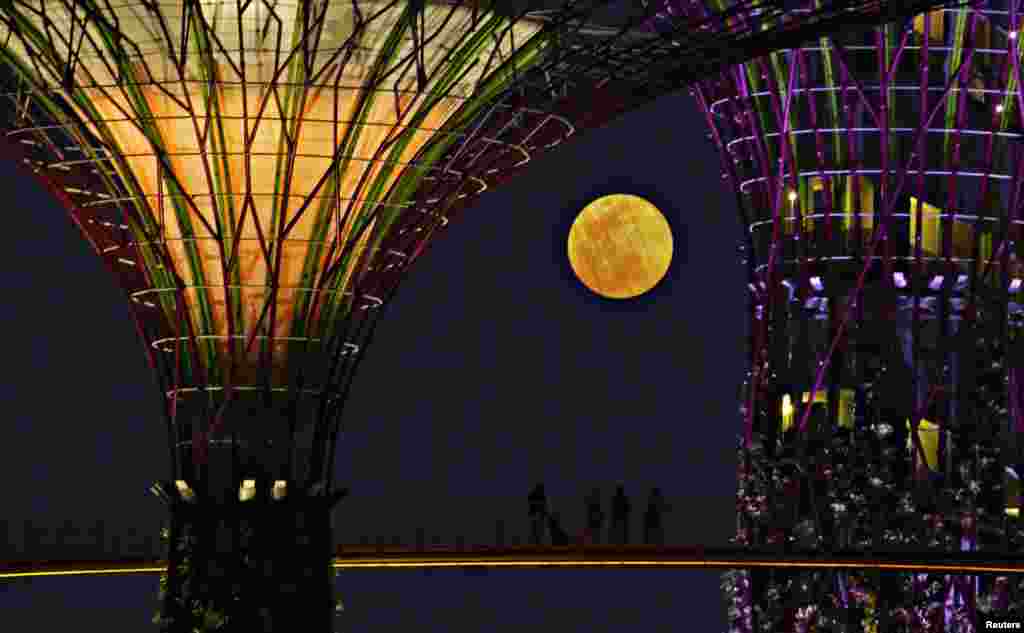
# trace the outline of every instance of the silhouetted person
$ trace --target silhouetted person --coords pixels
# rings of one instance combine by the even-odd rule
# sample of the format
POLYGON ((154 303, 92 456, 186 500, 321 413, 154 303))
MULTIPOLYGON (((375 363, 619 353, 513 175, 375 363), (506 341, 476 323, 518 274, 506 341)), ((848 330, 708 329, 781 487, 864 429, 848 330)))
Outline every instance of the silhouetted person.
POLYGON ((585 499, 587 533, 592 543, 599 544, 601 541, 601 531, 604 519, 604 513, 601 506, 601 491, 595 487, 585 499))
POLYGON ((644 516, 644 543, 652 545, 664 545, 664 540, 663 516, 670 508, 666 504, 659 487, 652 487, 647 507, 644 516))
POLYGON ((539 482, 528 495, 529 514, 531 526, 531 531, 530 536, 532 544, 539 545, 543 543, 545 522, 548 513, 546 496, 543 484, 539 482))
POLYGON ((609 539, 610 543, 624 545, 629 543, 629 525, 630 503, 628 498, 625 493, 623 484, 618 484, 615 494, 611 501, 611 522, 609 539))
POLYGON ((553 512, 548 515, 548 525, 550 532, 552 545, 559 546, 569 545, 570 541, 568 533, 561 527, 558 512, 553 512))

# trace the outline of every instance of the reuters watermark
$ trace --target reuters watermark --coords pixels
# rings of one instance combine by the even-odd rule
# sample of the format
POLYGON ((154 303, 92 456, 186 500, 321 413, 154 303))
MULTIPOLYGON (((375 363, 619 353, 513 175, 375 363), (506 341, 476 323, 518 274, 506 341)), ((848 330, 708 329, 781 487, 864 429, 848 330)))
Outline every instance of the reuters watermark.
POLYGON ((1024 627, 1020 621, 1012 620, 984 619, 983 624, 983 630, 990 631, 1003 630, 1012 631, 1010 630, 1024 631, 1024 627))

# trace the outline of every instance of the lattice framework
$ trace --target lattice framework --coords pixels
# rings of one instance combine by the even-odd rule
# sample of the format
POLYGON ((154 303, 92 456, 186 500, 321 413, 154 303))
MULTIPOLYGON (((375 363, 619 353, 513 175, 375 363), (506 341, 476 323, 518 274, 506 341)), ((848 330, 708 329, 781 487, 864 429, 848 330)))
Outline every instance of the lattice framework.
MULTIPOLYGON (((1018 524, 1021 420, 1021 267, 1016 252, 1021 223, 1021 95, 1020 3, 1014 0, 937 11, 885 27, 847 31, 749 62, 700 85, 695 92, 723 158, 723 178, 734 190, 745 231, 739 249, 748 268, 751 311, 750 370, 742 393, 744 428, 739 447, 738 541, 760 546, 881 549, 910 547, 1019 552, 1023 539, 1018 524)), ((826 573, 728 574, 725 584, 735 630, 882 630, 979 630, 975 611, 1020 613, 1021 586, 995 576, 882 575, 826 573)), ((693 16, 723 9, 721 3, 688 3, 693 16)), ((813 10, 813 3, 798 3, 792 11, 813 10)))

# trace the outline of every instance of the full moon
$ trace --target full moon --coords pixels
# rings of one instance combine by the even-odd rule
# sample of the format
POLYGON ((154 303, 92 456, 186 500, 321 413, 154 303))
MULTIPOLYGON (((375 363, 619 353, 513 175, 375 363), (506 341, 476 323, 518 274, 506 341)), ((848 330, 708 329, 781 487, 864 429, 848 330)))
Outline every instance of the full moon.
POLYGON ((673 253, 673 240, 670 227, 664 216, 652 203, 638 196, 623 194, 613 194, 596 199, 582 210, 573 223, 568 235, 568 257, 572 268, 578 279, 593 292, 606 298, 625 299, 636 297, 649 291, 664 277, 670 265, 673 253))

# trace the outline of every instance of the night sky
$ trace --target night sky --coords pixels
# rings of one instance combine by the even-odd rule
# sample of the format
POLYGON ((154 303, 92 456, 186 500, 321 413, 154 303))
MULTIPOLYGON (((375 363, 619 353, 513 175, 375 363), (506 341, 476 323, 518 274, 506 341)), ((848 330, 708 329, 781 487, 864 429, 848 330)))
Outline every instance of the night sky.
MULTIPOLYGON (((493 542, 496 520, 504 520, 509 538, 526 536, 526 494, 535 481, 545 481, 552 504, 572 534, 582 528, 583 496, 590 488, 624 482, 633 500, 633 534, 637 534, 649 486, 660 485, 672 507, 665 526, 671 543, 724 545, 734 526, 734 441, 741 428, 736 403, 744 370, 745 292, 735 247, 740 231, 733 199, 719 178, 719 162, 694 101, 682 93, 633 112, 542 157, 511 183, 484 196, 452 224, 417 263, 383 317, 346 409, 336 461, 336 480, 353 491, 335 512, 336 542, 413 540, 420 526, 430 542, 493 542), (616 301, 595 297, 575 279, 566 258, 566 235, 574 217, 589 201, 612 192, 643 196, 662 209, 673 229, 676 253, 668 275, 654 290, 636 300, 616 301)), ((165 507, 146 490, 155 479, 167 477, 166 432, 155 387, 120 290, 59 207, 10 165, 0 164, 5 213, 0 284, 7 294, 0 314, 5 340, 0 393, 5 405, 1 468, 3 558, 111 558, 154 554, 165 507)), ((339 577, 338 592, 346 604, 340 631, 522 631, 526 625, 561 631, 722 631, 726 623, 716 573, 675 570, 520 570, 470 574, 455 570, 347 570, 339 577)), ((59 578, 0 584, 3 630, 134 632, 152 630, 158 578, 154 576, 59 578)))

